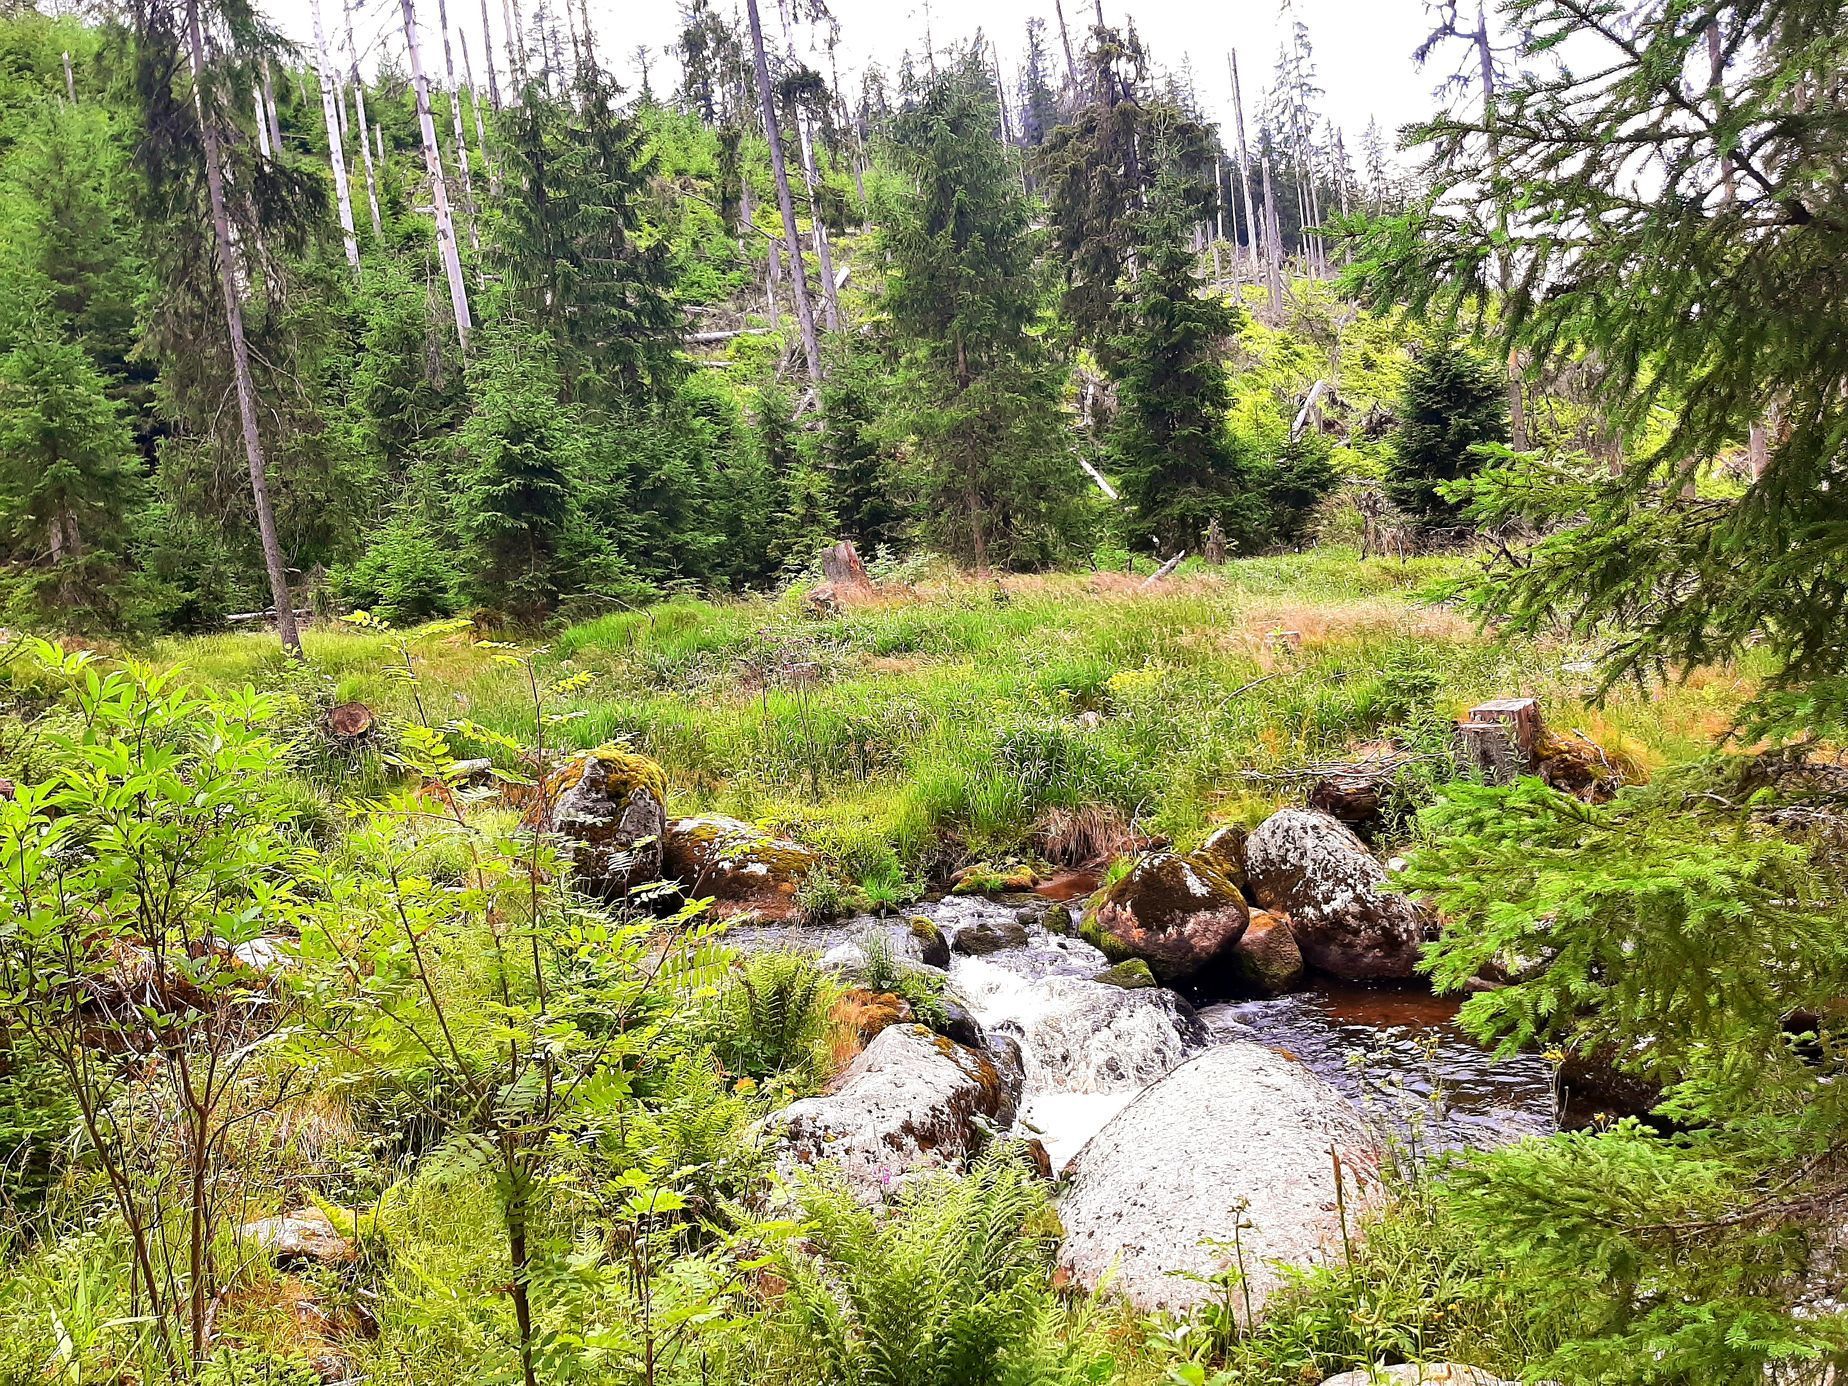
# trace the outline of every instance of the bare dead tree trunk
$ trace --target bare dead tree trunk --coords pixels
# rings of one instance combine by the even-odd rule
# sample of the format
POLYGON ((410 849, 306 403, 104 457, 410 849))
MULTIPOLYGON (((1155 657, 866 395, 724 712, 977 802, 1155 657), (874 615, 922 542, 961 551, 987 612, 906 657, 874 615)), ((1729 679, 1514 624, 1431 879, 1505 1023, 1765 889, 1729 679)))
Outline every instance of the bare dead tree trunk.
MULTIPOLYGON (((491 195, 498 195, 501 188, 499 169, 489 152, 481 106, 480 93, 473 79, 470 55, 465 32, 458 27, 457 36, 461 51, 465 84, 472 110, 477 137, 477 144, 488 176, 491 195)), ((489 70, 491 75, 493 69, 490 62, 489 70)))
POLYGON ((265 116, 271 141, 276 157, 280 158, 284 148, 270 60, 266 56, 262 68, 262 92, 265 116))
POLYGON ((1079 81, 1074 52, 1062 6, 1062 0, 1054 0, 1056 16, 1067 66, 1067 77, 1071 92, 1075 95, 1079 90, 1079 81))
POLYGON ((466 145, 465 130, 447 15, 446 0, 438 0, 439 24, 442 33, 446 88, 451 103, 453 135, 462 187, 462 209, 472 251, 479 253, 480 244, 476 221, 469 153, 466 145))
MULTIPOLYGON (((1499 176, 1499 138, 1495 111, 1496 87, 1492 49, 1485 8, 1479 1, 1477 23, 1473 38, 1478 57, 1479 79, 1484 108, 1484 120, 1492 175, 1499 176)), ((1521 377, 1515 357, 1511 353, 1507 365, 1507 392, 1510 420, 1510 444, 1517 451, 1527 450, 1529 442, 1521 377)), ((1509 220, 1506 202, 1498 190, 1495 195, 1497 224, 1503 244, 1497 255, 1497 270, 1500 290, 1505 301, 1513 289, 1513 262, 1507 247, 1509 220)))
POLYGON ((273 152, 261 88, 258 83, 252 82, 251 94, 258 132, 260 157, 266 165, 272 160, 273 152))
POLYGON ((339 116, 341 100, 322 21, 319 0, 311 0, 316 52, 316 68, 329 144, 329 159, 337 196, 338 214, 348 261, 356 277, 360 271, 360 257, 352 209, 341 122, 339 116))
POLYGON ((1249 243, 1248 250, 1254 270, 1263 248, 1264 237, 1260 235, 1260 225, 1254 211, 1242 103, 1242 96, 1235 49, 1228 52, 1228 65, 1232 88, 1241 189, 1249 243))
POLYGON ((812 308, 808 294, 799 233, 770 80, 757 0, 745 0, 751 31, 757 88, 768 140, 773 174, 792 272, 791 279, 796 309, 810 380, 818 385, 823 376, 812 308))
POLYGON ((355 115, 364 170, 370 217, 375 236, 382 238, 383 233, 377 180, 364 97, 364 85, 360 70, 352 20, 352 0, 343 0, 343 30, 350 77, 354 93, 355 115))
MULTIPOLYGON (((195 107, 199 111, 208 194, 247 463, 262 550, 277 615, 278 632, 284 651, 299 656, 301 645, 294 617, 293 603, 268 488, 264 453, 258 427, 257 406, 234 261, 231 232, 224 190, 222 154, 215 114, 202 91, 195 107)), ((204 84, 207 68, 198 0, 186 0, 188 37, 196 83, 204 84)))
POLYGON ((503 0, 503 10, 507 36, 506 43, 510 82, 514 86, 516 105, 519 98, 519 93, 528 79, 530 70, 524 34, 516 0, 503 0))
POLYGON ((429 96, 429 84, 422 61, 413 0, 401 0, 401 8, 415 95, 426 167, 431 183, 439 249, 444 264, 461 351, 467 354, 472 324, 455 231, 429 96))
POLYGON ((73 105, 77 104, 74 83, 74 72, 71 54, 67 49, 62 53, 62 60, 68 101, 73 105))
MULTIPOLYGON (((496 111, 501 110, 501 98, 495 66, 494 51, 488 0, 481 0, 481 13, 483 33, 484 57, 488 90, 491 107, 496 111)), ((464 51, 466 68, 466 42, 464 37, 464 51)))
POLYGON ((1267 280, 1272 311, 1280 317, 1283 309, 1283 292, 1280 230, 1274 202, 1269 156, 1265 155, 1262 160, 1262 174, 1266 232, 1265 236, 1267 280))
POLYGON ((798 110, 796 116, 800 150, 811 215, 811 234, 817 257, 823 297, 824 321, 829 332, 840 332, 841 324, 837 288, 827 232, 822 219, 818 169, 806 116, 798 110))

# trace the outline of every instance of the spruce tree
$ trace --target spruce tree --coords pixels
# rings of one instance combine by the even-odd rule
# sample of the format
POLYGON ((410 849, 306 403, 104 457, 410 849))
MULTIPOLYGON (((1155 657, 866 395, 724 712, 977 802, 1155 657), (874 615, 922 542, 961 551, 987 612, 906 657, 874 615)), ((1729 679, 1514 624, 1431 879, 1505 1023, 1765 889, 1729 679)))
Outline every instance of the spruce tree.
POLYGON ((9 558, 24 572, 27 614, 63 625, 122 627, 136 619, 125 603, 130 518, 144 491, 133 439, 118 402, 109 397, 108 384, 80 345, 63 337, 46 309, 30 318, 10 350, 0 357, 0 526, 9 558))
POLYGON ((1842 473, 1848 424, 1848 307, 1839 272, 1848 255, 1848 106, 1839 97, 1848 12, 1813 0, 1689 7, 1653 0, 1624 15, 1563 0, 1518 0, 1504 17, 1542 52, 1570 43, 1571 66, 1532 63, 1497 94, 1491 126, 1480 114, 1446 116, 1415 132, 1432 192, 1416 209, 1372 226, 1353 276, 1377 298, 1446 319, 1477 315, 1502 349, 1522 351, 1536 373, 1591 355, 1603 365, 1601 397, 1615 431, 1634 437, 1653 418, 1671 423, 1618 473, 1561 460, 1489 470, 1475 485, 1483 518, 1569 525, 1502 566, 1477 593, 1482 609, 1518 630, 1548 629, 1563 616, 1584 636, 1608 639, 1607 679, 1662 666, 1698 666, 1759 643, 1785 685, 1808 685, 1792 730, 1848 722, 1848 568, 1842 473), (1691 482, 1713 460, 1763 427, 1763 464, 1740 497, 1701 496, 1691 482), (1504 297, 1497 274, 1505 253, 1520 267, 1504 297), (1512 205, 1519 214, 1502 236, 1498 210, 1512 205))
POLYGON ((1241 311, 1217 296, 1202 296, 1189 243, 1193 222, 1189 187, 1171 163, 1156 178, 1148 210, 1135 217, 1138 274, 1125 292, 1122 332, 1112 342, 1119 402, 1109 452, 1125 499, 1131 508, 1128 526, 1133 537, 1164 553, 1197 549, 1208 524, 1216 517, 1228 532, 1246 531, 1250 524, 1231 512, 1250 505, 1226 426, 1230 402, 1222 355, 1223 343, 1240 327, 1241 311))
POLYGON ((894 392, 910 444, 921 530, 939 548, 977 565, 1049 561, 1070 548, 1082 526, 1083 475, 1071 457, 1059 404, 1061 375, 1045 341, 1040 270, 1030 206, 995 134, 999 118, 991 76, 977 53, 969 51, 945 67, 893 122, 895 157, 912 185, 887 207, 878 242, 888 272, 887 307, 901 356, 894 392))
POLYGON ((1440 489, 1475 474, 1484 463, 1479 446, 1508 442, 1508 406, 1502 383, 1483 359, 1458 343, 1444 343, 1424 352, 1409 370, 1399 407, 1386 490, 1394 505, 1427 530, 1457 525, 1461 516, 1461 502, 1440 489))

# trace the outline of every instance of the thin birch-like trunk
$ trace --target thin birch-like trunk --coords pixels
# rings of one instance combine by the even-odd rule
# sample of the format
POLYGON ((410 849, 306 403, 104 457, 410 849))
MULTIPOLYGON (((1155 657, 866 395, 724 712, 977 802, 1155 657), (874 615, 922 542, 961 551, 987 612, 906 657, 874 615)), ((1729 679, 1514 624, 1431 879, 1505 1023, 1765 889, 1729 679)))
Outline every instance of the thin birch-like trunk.
POLYGON ((818 172, 811 134, 804 114, 799 111, 795 114, 811 216, 812 239, 816 250, 823 294, 824 319, 829 332, 839 332, 841 325, 838 297, 828 236, 822 219, 818 172))
POLYGON ((529 79, 530 68, 523 27, 516 0, 503 0, 504 21, 507 32, 506 44, 510 81, 515 90, 514 101, 518 104, 519 94, 529 79))
POLYGON ((1280 316, 1283 309, 1283 296, 1280 231, 1273 194, 1269 155, 1262 158, 1262 172, 1266 225, 1266 266, 1270 302, 1273 313, 1280 316))
MULTIPOLYGON (((481 14, 483 33, 484 57, 488 90, 491 108, 497 112, 502 108, 501 97, 495 66, 495 55, 488 0, 481 0, 481 14)), ((464 37, 465 68, 467 63, 465 35, 464 37)))
POLYGON ((270 162, 273 156, 269 128, 260 85, 253 81, 251 91, 259 140, 259 150, 262 160, 266 163, 270 162))
MULTIPOLYGON (((268 489, 265 459, 258 426, 257 405, 235 267, 229 217, 225 197, 221 147, 216 120, 201 92, 194 108, 199 112, 208 195, 245 450, 264 561, 276 609, 279 638, 285 651, 299 656, 301 647, 288 580, 268 489)), ((196 83, 204 83, 206 70, 204 38, 199 13, 199 0, 186 0, 188 37, 196 83)))
MULTIPOLYGON (((478 146, 489 179, 490 193, 497 196, 501 187, 499 170, 488 149, 479 90, 474 83, 471 60, 465 32, 458 28, 457 36, 462 56, 464 80, 473 114, 478 146)), ((488 70, 492 73, 491 62, 488 70)))
POLYGON ((476 221, 470 158, 466 143, 464 122, 455 68, 445 0, 438 0, 439 24, 442 33, 446 87, 452 110, 452 130, 462 188, 462 209, 472 251, 479 253, 480 245, 476 221))
POLYGON ((266 57, 262 69, 262 93, 265 117, 269 131, 270 141, 276 157, 280 158, 284 147, 277 103, 274 91, 271 63, 266 57))
POLYGON ((360 273, 360 257, 353 215, 344 149, 343 124, 340 118, 341 101, 325 36, 319 0, 312 0, 312 12, 316 50, 316 67, 329 143, 329 159, 337 196, 338 214, 348 261, 356 276, 360 273))
MULTIPOLYGON (((370 216, 375 236, 382 238, 383 233, 374 156, 369 134, 363 83, 360 70, 352 20, 352 0, 342 0, 344 36, 350 78, 354 93, 355 115, 364 170, 370 216)), ((378 159, 382 164, 382 152, 378 159)))
POLYGON ((429 84, 422 60, 413 0, 400 0, 426 168, 431 183, 438 244, 448 283, 460 348, 467 354, 472 326, 466 287, 460 263, 459 251, 429 96, 429 84))
POLYGON ((756 83, 770 151, 772 169, 791 267, 791 284, 810 380, 819 386, 822 378, 819 348, 812 308, 808 294, 799 233, 770 79, 757 0, 746 0, 752 39, 756 83))
POLYGON ((1233 98, 1241 190, 1249 241, 1248 250, 1254 271, 1262 251, 1262 243, 1252 195, 1242 98, 1235 49, 1228 52, 1228 62, 1233 98))
POLYGON ((1054 0, 1056 16, 1067 66, 1067 77, 1071 92, 1075 95, 1079 90, 1078 75, 1073 48, 1062 6, 1062 0, 1054 0))

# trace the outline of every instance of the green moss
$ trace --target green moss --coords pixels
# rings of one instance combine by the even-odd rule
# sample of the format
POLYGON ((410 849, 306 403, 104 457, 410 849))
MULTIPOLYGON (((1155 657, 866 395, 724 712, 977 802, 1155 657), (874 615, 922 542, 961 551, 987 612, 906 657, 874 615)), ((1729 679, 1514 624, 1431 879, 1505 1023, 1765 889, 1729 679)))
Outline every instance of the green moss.
POLYGON ((1151 988, 1157 986, 1157 980, 1145 961, 1139 958, 1129 958, 1096 975, 1092 980, 1127 990, 1151 988))

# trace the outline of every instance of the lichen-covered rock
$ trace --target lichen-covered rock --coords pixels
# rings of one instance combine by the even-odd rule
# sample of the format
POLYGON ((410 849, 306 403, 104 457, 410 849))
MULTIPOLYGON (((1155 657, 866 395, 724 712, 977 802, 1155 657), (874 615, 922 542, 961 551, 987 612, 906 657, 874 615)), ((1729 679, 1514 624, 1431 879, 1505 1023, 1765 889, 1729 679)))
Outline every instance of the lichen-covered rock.
POLYGON ((240 1228, 240 1238, 262 1249, 278 1267, 309 1264, 330 1265, 351 1261, 356 1253, 353 1244, 336 1230, 326 1213, 315 1207, 305 1207, 290 1212, 245 1223, 240 1228))
POLYGON ((1115 964, 1097 975, 1092 979, 1102 984, 1132 990, 1155 987, 1159 985, 1147 963, 1137 957, 1115 964))
POLYGON ((960 1170, 1010 1118, 1018 1095, 993 1059, 917 1025, 897 1024, 880 1031, 825 1095, 797 1101, 769 1118, 766 1126, 781 1142, 780 1164, 787 1170, 832 1161, 861 1196, 875 1202, 897 1188, 909 1174, 922 1169, 960 1170))
POLYGON ((1331 816, 1310 810, 1290 809, 1275 813, 1250 834, 1245 857, 1254 901, 1268 912, 1288 914, 1296 943, 1307 966, 1340 977, 1359 980, 1412 978, 1423 945, 1434 932, 1429 916, 1409 897, 1386 889, 1387 872, 1356 836, 1331 816))
MULTIPOLYGON (((1350 1240, 1359 1235, 1361 1215, 1380 1200, 1378 1140, 1351 1103, 1302 1065, 1254 1042, 1236 1041, 1208 1049, 1148 1087, 1087 1142, 1067 1170, 1069 1185, 1058 1206, 1065 1237, 1058 1262, 1086 1290, 1104 1285, 1142 1310, 1185 1309, 1220 1292, 1199 1280, 1223 1269, 1234 1228, 1239 1226, 1253 1313, 1285 1279, 1276 1265, 1303 1266, 1338 1259, 1343 1253, 1343 1206, 1350 1240), (1343 1170, 1339 1200, 1331 1147, 1343 1170)), ((1242 1294, 1234 1303, 1243 1318, 1242 1294)))
POLYGON ((615 899, 637 886, 661 878, 666 824, 664 802, 666 779, 661 767, 649 758, 622 748, 608 746, 577 756, 549 777, 545 797, 552 805, 551 828, 567 839, 575 874, 586 891, 615 899))
POLYGON ((1241 993, 1266 997, 1283 995, 1301 984, 1304 974, 1304 961, 1289 918, 1262 910, 1251 910, 1247 930, 1225 958, 1226 969, 1232 983, 1241 993))
POLYGON ((1214 861, 1195 854, 1156 852, 1140 858, 1126 875, 1094 896, 1079 927, 1083 937, 1116 962, 1141 957, 1161 983, 1170 984, 1189 978, 1237 942, 1246 927, 1248 910, 1241 892, 1214 861))
POLYGON ((1518 1386, 1479 1368, 1455 1363, 1404 1363, 1386 1367, 1358 1369, 1342 1373, 1323 1382, 1321 1386, 1518 1386))
POLYGON ((749 913, 770 922, 788 919, 798 911, 797 897, 803 880, 820 865, 818 856, 809 848, 749 823, 723 816, 713 815, 675 819, 666 826, 664 873, 679 882, 689 898, 712 898, 714 914, 724 918, 749 913))

